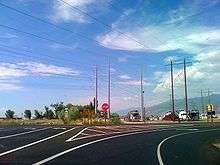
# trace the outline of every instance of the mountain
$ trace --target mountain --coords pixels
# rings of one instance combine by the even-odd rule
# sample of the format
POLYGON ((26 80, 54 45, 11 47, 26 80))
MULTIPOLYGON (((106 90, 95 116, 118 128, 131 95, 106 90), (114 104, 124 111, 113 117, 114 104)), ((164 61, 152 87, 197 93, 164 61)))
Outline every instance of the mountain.
MULTIPOLYGON (((147 108, 146 111, 147 112, 150 114, 156 115, 160 115, 165 113, 171 110, 171 103, 168 101, 161 103, 147 108)), ((200 111, 201 114, 202 105, 201 107, 201 97, 196 97, 194 98, 190 98, 188 99, 189 107, 190 110, 195 109, 200 111)), ((216 113, 220 113, 220 94, 214 94, 210 96, 211 103, 215 105, 214 106, 216 111, 216 113)), ((175 101, 176 110, 183 110, 185 106, 185 100, 183 99, 179 99, 175 101)), ((126 115, 129 111, 134 110, 139 110, 140 112, 140 107, 136 107, 127 109, 121 110, 116 112, 121 115, 126 115)), ((208 103, 209 98, 205 97, 203 98, 204 105, 205 107, 208 103)))

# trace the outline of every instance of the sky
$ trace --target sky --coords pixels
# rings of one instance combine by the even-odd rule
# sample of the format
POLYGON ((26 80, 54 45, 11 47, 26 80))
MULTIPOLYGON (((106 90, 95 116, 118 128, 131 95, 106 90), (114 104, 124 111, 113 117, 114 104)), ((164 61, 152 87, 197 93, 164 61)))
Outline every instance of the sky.
MULTIPOLYGON (((152 0, 104 0, 100 1, 94 0, 15 0, 11 1, 5 0, 0 0, 0 102, 1 116, 8 109, 15 110, 19 117, 25 109, 43 109, 43 106, 62 101, 75 104, 88 104, 95 95, 95 65, 98 69, 98 94, 99 106, 107 101, 108 91, 108 64, 110 60, 111 70, 111 108, 113 112, 123 109, 140 106, 140 80, 141 68, 143 68, 144 78, 144 102, 147 107, 169 100, 170 90, 170 60, 180 64, 185 58, 187 62, 187 78, 189 97, 198 97, 200 90, 210 89, 216 93, 220 92, 220 9, 220 0, 162 0, 158 1, 152 0)), ((183 64, 174 65, 175 93, 175 99, 184 98, 183 79, 183 64)))

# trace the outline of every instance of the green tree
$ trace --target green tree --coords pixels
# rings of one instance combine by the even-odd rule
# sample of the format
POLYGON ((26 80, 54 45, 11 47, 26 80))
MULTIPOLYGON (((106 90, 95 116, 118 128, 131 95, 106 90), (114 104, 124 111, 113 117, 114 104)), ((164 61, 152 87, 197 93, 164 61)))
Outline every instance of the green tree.
POLYGON ((37 110, 34 111, 35 117, 35 119, 42 119, 43 117, 42 112, 41 112, 37 110))
POLYGON ((53 119, 54 117, 54 112, 50 109, 48 108, 50 107, 45 106, 44 109, 45 107, 45 112, 43 116, 48 119, 53 119))
POLYGON ((113 124, 121 124, 120 116, 116 113, 112 113, 110 117, 110 122, 113 124))
POLYGON ((24 113, 24 117, 28 119, 31 119, 31 114, 32 116, 31 111, 32 110, 25 110, 24 113))
POLYGON ((53 107, 55 112, 55 118, 61 118, 60 115, 61 111, 65 110, 66 107, 63 102, 59 102, 61 103, 51 104, 51 107, 53 107))
POLYGON ((13 119, 14 117, 15 112, 11 110, 7 110, 5 114, 6 118, 9 119, 13 119))
POLYGON ((76 120, 80 118, 81 116, 79 109, 77 107, 73 107, 73 108, 69 110, 69 114, 68 115, 70 120, 76 121, 76 120))
POLYGON ((89 108, 89 109, 94 110, 95 110, 95 105, 91 102, 90 101, 89 108))

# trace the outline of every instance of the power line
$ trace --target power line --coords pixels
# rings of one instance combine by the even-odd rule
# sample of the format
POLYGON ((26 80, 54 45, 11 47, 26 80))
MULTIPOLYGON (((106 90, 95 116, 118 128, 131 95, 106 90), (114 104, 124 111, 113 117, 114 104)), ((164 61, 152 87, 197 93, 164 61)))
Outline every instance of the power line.
POLYGON ((114 31, 124 36, 125 38, 133 40, 135 42, 143 48, 148 48, 146 49, 150 48, 148 47, 135 39, 133 37, 129 36, 123 32, 122 32, 119 30, 112 30, 112 27, 108 24, 105 23, 97 18, 93 16, 81 9, 75 6, 74 6, 67 2, 63 0, 57 0, 67 5, 72 9, 74 9, 74 10, 79 12, 83 14, 84 15, 88 16, 89 17, 95 21, 101 24, 109 29, 111 30, 109 31, 114 31))
MULTIPOLYGON (((11 53, 18 55, 20 54, 24 56, 24 57, 35 58, 39 59, 44 61, 45 60, 44 57, 48 58, 50 60, 60 63, 62 61, 68 64, 74 64, 74 66, 79 66, 79 67, 83 66, 83 68, 88 67, 86 68, 90 68, 93 67, 88 65, 91 63, 88 63, 80 61, 75 61, 77 60, 71 61, 70 60, 63 58, 59 57, 59 59, 55 59, 54 57, 46 55, 47 54, 38 53, 37 52, 38 56, 33 56, 26 54, 22 52, 22 53, 17 51, 17 50, 21 51, 19 49, 12 47, 10 47, 6 45, 0 44, 0 47, 5 48, 7 49, 3 50, 1 49, 0 51, 3 51, 11 53)), ((29 50, 21 50, 27 53, 29 53, 33 54, 35 53, 29 50)), ((107 67, 103 65, 102 67, 100 64, 100 67, 104 68, 107 67)))
MULTIPOLYGON (((1 24, 0 23, 0 27, 12 30, 17 32, 20 33, 26 34, 26 35, 34 37, 40 39, 48 41, 54 43, 65 46, 67 46, 65 43, 61 42, 45 37, 37 35, 36 34, 24 31, 18 29, 13 27, 1 24)), ((95 54, 97 53, 87 49, 85 49, 78 47, 77 48, 73 47, 71 47, 75 49, 79 49, 87 52, 92 54, 96 53, 95 54)))

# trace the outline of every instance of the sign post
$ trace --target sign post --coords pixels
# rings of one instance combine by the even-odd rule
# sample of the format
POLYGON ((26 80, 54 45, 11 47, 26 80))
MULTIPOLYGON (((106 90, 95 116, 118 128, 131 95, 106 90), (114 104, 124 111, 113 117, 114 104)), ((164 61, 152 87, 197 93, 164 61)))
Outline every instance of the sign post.
POLYGON ((108 103, 103 103, 102 106, 102 111, 104 114, 105 124, 106 126, 106 123, 107 113, 110 107, 108 103))

